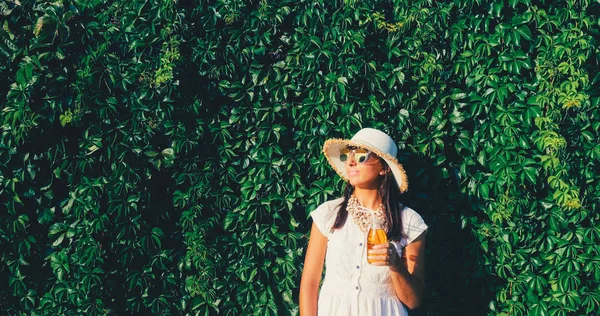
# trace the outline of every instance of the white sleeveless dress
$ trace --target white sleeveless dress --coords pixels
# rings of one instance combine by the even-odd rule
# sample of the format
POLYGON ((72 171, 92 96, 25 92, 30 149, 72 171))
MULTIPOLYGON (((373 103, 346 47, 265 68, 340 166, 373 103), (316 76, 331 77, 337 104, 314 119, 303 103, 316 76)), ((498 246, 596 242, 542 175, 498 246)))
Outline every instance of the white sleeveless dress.
MULTIPOLYGON (((396 296, 393 287, 389 267, 369 265, 366 258, 366 233, 362 232, 349 215, 345 225, 341 228, 331 232, 342 198, 323 203, 311 213, 314 223, 324 236, 328 237, 328 242, 325 263, 325 277, 319 293, 318 304, 318 316, 365 316, 408 315, 406 308, 396 296)), ((398 242, 392 242, 400 255, 402 248, 411 242, 427 229, 426 225, 420 215, 406 206, 402 212, 402 219, 403 231, 406 236, 398 242)))

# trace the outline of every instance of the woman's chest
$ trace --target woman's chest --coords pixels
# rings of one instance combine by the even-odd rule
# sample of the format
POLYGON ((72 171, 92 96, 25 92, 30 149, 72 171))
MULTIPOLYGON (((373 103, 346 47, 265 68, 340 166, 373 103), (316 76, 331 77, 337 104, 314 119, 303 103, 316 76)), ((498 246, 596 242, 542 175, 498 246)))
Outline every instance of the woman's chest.
POLYGON ((329 234, 325 265, 327 275, 336 279, 349 280, 354 280, 362 284, 379 283, 387 283, 391 282, 389 268, 385 266, 378 266, 372 265, 367 262, 367 254, 366 233, 361 231, 353 222, 349 221, 343 227, 329 234))

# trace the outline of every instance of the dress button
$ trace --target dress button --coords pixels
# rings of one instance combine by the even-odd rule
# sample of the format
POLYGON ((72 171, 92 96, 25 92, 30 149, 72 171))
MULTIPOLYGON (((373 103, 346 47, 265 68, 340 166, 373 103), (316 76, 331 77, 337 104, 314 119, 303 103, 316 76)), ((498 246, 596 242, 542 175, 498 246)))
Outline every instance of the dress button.
POLYGON ((355 267, 358 269, 360 269, 360 266, 358 265, 355 267))
POLYGON ((363 243, 359 243, 359 246, 363 246, 363 243))
POLYGON ((359 290, 359 286, 356 286, 356 290, 359 290))

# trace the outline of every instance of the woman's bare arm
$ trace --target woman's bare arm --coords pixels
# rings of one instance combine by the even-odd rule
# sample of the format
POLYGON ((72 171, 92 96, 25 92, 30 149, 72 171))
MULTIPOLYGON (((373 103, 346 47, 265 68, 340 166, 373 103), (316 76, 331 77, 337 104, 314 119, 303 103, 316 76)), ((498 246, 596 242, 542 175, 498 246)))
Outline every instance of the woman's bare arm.
POLYGON ((300 316, 313 316, 317 314, 317 306, 319 286, 321 279, 327 246, 327 238, 322 234, 314 223, 313 223, 310 237, 306 253, 300 286, 299 300, 300 316))
POLYGON ((423 295, 424 287, 424 259, 426 234, 424 231, 422 234, 405 247, 406 263, 401 259, 393 245, 389 243, 387 244, 375 245, 369 254, 373 259, 379 261, 372 263, 376 265, 382 265, 390 267, 393 286, 397 297, 410 309, 414 309, 420 306, 423 295))

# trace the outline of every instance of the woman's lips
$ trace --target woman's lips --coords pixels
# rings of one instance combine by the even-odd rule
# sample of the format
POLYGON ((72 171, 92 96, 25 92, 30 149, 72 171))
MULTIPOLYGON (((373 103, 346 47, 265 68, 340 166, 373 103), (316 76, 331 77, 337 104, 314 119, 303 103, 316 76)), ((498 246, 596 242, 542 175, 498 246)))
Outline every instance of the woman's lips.
POLYGON ((351 176, 355 176, 359 174, 359 171, 351 170, 353 171, 349 171, 348 174, 349 178, 351 176))

